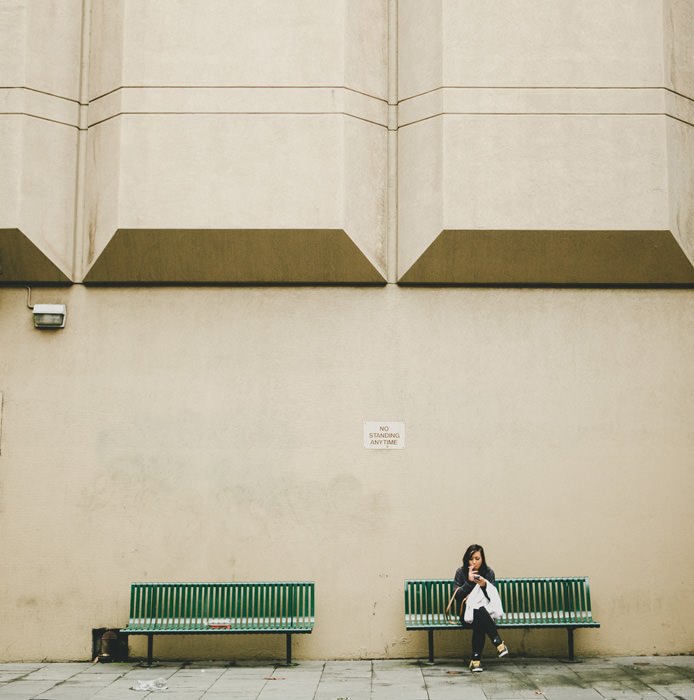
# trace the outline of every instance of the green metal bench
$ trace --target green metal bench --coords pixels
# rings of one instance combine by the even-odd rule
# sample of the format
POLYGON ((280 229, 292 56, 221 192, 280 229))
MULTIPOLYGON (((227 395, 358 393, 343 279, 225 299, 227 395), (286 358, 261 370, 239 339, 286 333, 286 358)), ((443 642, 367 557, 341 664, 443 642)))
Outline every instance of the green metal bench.
MULTIPOLYGON (((567 628, 569 660, 574 660, 574 646, 573 631, 578 628, 596 628, 601 626, 592 616, 588 577, 574 577, 554 578, 498 578, 495 583, 504 608, 504 616, 495 622, 499 628, 567 628)), ((460 620, 446 615, 446 607, 453 593, 454 585, 450 579, 421 579, 405 581, 405 624, 407 630, 424 630, 428 631, 429 661, 434 662, 434 630, 461 629, 460 620)))
POLYGON ((223 583, 132 583, 131 588, 129 621, 127 626, 119 631, 127 635, 148 635, 148 665, 152 664, 154 634, 286 634, 286 663, 291 664, 291 634, 311 633, 314 625, 314 582, 228 582, 223 583))

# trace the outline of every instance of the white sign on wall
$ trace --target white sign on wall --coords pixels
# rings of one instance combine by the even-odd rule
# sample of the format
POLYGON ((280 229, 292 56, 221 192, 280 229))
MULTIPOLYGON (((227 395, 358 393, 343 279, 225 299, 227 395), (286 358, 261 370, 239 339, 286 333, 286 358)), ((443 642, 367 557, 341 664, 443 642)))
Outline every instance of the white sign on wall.
POLYGON ((403 422, 381 421, 375 422, 364 422, 364 447, 368 449, 404 449, 405 445, 405 425, 403 422))

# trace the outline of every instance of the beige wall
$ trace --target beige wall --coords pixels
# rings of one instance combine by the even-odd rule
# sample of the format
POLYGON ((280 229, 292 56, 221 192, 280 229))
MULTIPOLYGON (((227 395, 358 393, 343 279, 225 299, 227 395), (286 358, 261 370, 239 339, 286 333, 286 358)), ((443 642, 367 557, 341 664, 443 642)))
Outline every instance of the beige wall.
MULTIPOLYGON (((687 537, 692 525, 694 206, 694 80, 692 56, 694 0, 568 0, 480 2, 447 0, 9 0, 0 9, 0 237, 0 562, 0 660, 86 658, 93 628, 125 624, 129 583, 139 579, 311 579, 318 585, 316 633, 296 641, 297 658, 423 655, 426 637, 403 630, 402 585, 406 577, 451 576, 467 543, 482 540, 499 575, 590 575, 600 630, 577 632, 579 654, 693 652, 692 612, 681 604, 694 568, 687 537), (369 451, 361 446, 362 423, 380 419, 405 421, 408 445, 402 451, 369 451), (34 331, 22 285, 34 285, 34 302, 68 303, 68 327, 55 333, 34 331), (647 564, 667 562, 671 598, 655 596, 647 564), (268 282, 355 286, 230 286, 268 282), (464 489, 470 478, 483 484, 471 497, 464 489)), ((283 639, 157 640, 158 654, 186 657, 280 657, 283 639)), ((513 651, 529 654, 564 653, 564 632, 508 633, 513 651)), ((468 645, 458 635, 444 634, 437 645, 442 654, 458 654, 468 645)))
MULTIPOLYGON (((425 653, 425 635, 404 631, 402 590, 405 577, 451 576, 467 543, 481 540, 498 575, 589 575, 600 629, 577 632, 578 654, 691 653, 693 616, 685 601, 694 566, 690 545, 694 393, 694 298, 686 291, 400 289, 391 285, 384 288, 46 289, 35 291, 35 301, 68 303, 68 326, 56 333, 34 331, 22 289, 5 289, 0 297, 2 418, 0 510, 3 630, 0 659, 87 658, 92 627, 124 625, 132 580, 224 580, 307 579, 317 581, 317 624, 312 636, 296 639, 296 657, 413 656, 425 653), (382 419, 406 422, 406 449, 373 452, 362 447, 362 422, 382 419), (667 597, 654 590, 653 567, 669 581, 667 597)), ((189 657, 282 656, 282 638, 157 640, 159 654, 189 657)), ((508 634, 514 652, 565 654, 565 633, 536 632, 508 634)), ((464 654, 468 637, 445 633, 438 644, 441 654, 464 654)))

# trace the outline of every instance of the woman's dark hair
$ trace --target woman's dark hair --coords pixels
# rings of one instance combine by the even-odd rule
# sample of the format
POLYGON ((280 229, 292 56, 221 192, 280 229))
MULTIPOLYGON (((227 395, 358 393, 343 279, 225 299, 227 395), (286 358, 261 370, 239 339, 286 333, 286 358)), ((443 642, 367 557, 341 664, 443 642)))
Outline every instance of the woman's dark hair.
POLYGON ((487 564, 484 549, 480 544, 471 544, 466 550, 463 556, 463 566, 467 568, 469 565, 469 561, 473 554, 479 551, 481 556, 482 562, 479 571, 480 575, 486 578, 488 574, 489 568, 487 564))

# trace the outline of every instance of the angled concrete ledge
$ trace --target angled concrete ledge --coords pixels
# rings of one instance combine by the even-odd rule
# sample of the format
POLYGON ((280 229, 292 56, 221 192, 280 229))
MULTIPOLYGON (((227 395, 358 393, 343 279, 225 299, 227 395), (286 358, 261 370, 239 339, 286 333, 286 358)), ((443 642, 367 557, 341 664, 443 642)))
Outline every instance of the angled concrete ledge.
POLYGON ((399 279, 399 285, 503 284, 630 285, 694 285, 694 267, 670 231, 565 231, 443 230, 408 270, 399 279))
POLYGON ((52 261, 20 230, 16 228, 0 229, 0 283, 45 283, 72 284, 70 278, 52 261))
POLYGON ((6 115, 12 114, 38 118, 77 128, 79 124, 79 105, 78 101, 24 87, 2 87, 0 91, 0 112, 6 115))
POLYGON ((694 101, 663 87, 615 88, 514 88, 492 87, 488 88, 445 86, 403 100, 399 103, 398 126, 402 128, 430 118, 445 115, 572 115, 625 116, 664 115, 689 124, 694 124, 694 101))
POLYGON ((159 115, 164 114, 217 114, 221 115, 250 114, 254 115, 267 114, 342 114, 387 127, 387 101, 344 87, 223 87, 139 87, 121 87, 92 101, 89 107, 89 125, 93 126, 123 114, 159 115))
POLYGON ((144 283, 179 284, 340 284, 373 285, 385 284, 385 279, 342 229, 303 229, 281 230, 255 229, 206 230, 184 229, 118 229, 85 277, 84 284, 139 284, 144 283))

